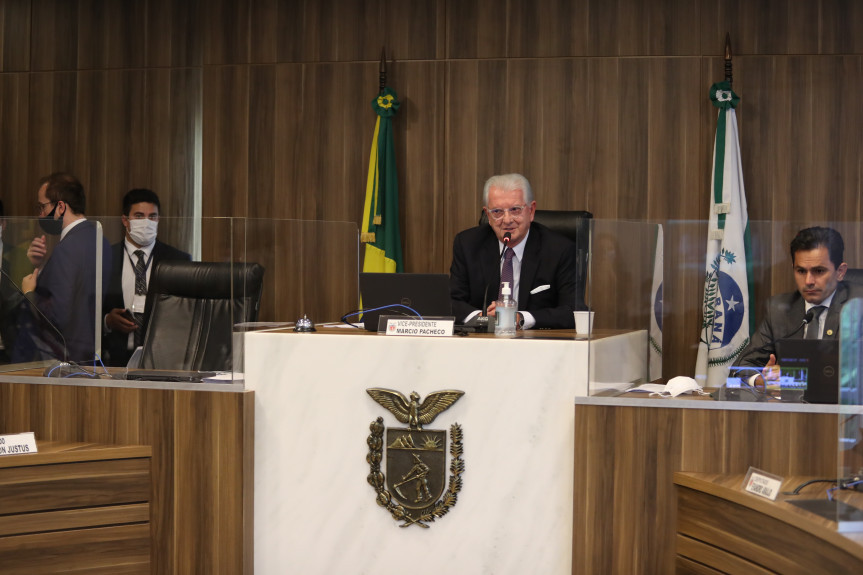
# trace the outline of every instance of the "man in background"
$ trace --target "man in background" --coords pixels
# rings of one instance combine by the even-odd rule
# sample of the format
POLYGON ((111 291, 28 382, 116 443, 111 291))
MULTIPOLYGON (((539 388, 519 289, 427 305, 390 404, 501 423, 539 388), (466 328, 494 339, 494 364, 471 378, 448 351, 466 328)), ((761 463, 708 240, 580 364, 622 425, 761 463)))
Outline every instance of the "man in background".
POLYGON ((457 321, 466 322, 481 313, 494 314, 495 302, 499 297, 501 282, 512 279, 511 287, 518 311, 517 325, 522 329, 539 328, 573 328, 576 302, 576 245, 568 239, 533 221, 536 205, 530 184, 522 174, 495 175, 485 182, 483 194, 484 209, 490 225, 482 225, 460 232, 454 240, 450 284, 453 313, 457 321))
POLYGON ((45 235, 33 239, 27 251, 27 256, 35 270, 23 278, 21 287, 32 305, 22 307, 30 312, 32 322, 28 322, 30 341, 42 354, 74 362, 91 362, 95 360, 97 282, 101 281, 100 295, 104 294, 105 281, 110 274, 109 245, 95 222, 87 220, 85 215, 86 199, 83 186, 76 177, 67 173, 57 172, 41 179, 37 195, 37 205, 40 226, 48 235, 59 235, 60 239, 49 257, 45 235), (97 260, 97 249, 101 243, 102 256, 101 266, 97 260))
POLYGON ((790 251, 797 291, 772 296, 767 302, 764 318, 736 365, 743 366, 773 368, 776 364, 776 340, 793 337, 811 339, 834 339, 838 337, 841 311, 845 303, 853 298, 863 297, 863 286, 843 281, 848 267, 844 260, 844 241, 836 230, 826 227, 811 227, 800 231, 791 242, 790 251), (811 321, 804 320, 811 311, 811 321))
POLYGON ((134 350, 142 344, 146 329, 144 310, 147 290, 152 270, 158 262, 170 260, 191 260, 190 255, 162 242, 157 239, 160 210, 160 202, 156 193, 148 189, 132 189, 124 196, 122 222, 125 229, 124 240, 112 246, 112 274, 108 284, 108 290, 104 303, 105 325, 103 345, 107 366, 126 366, 134 350))

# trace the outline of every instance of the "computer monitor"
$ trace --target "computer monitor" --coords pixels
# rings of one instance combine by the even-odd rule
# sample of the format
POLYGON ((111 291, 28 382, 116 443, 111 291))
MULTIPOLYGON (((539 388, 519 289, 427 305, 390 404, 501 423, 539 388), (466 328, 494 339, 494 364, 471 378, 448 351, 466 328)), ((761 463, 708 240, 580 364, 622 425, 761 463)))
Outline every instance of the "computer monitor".
POLYGON ((776 355, 777 363, 780 367, 780 381, 783 398, 787 389, 790 393, 796 390, 802 390, 802 401, 809 403, 837 404, 839 397, 839 339, 808 340, 804 339, 782 339, 776 342, 776 355))
POLYGON ((362 317, 365 329, 377 332, 380 315, 390 316, 395 315, 433 317, 446 317, 452 315, 449 287, 449 276, 445 274, 366 273, 360 273, 359 282, 363 308, 365 310, 362 317))

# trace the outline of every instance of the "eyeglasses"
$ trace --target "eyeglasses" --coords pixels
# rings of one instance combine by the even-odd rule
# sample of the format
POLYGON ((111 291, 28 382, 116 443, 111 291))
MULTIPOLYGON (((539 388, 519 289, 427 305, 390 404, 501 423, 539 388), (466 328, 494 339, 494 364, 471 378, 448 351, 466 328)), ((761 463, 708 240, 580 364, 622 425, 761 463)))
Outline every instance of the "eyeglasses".
POLYGON ((499 208, 491 209, 486 208, 487 212, 492 219, 499 220, 503 219, 505 214, 509 213, 510 217, 514 219, 518 219, 522 217, 527 206, 526 204, 524 205, 514 206, 507 209, 503 209, 499 208))
POLYGON ((56 204, 56 202, 48 201, 50 202, 40 203, 42 202, 37 202, 37 212, 40 216, 41 215, 45 212, 45 208, 50 205, 55 204, 56 204))

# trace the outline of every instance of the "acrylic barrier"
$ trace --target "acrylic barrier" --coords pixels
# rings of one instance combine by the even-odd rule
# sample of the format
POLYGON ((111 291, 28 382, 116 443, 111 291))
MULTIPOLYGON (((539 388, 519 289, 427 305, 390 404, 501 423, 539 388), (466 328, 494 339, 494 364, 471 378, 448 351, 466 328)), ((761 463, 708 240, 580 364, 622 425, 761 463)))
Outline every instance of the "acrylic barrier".
POLYGON ((145 224, 134 224, 133 235, 126 236, 128 222, 121 218, 90 217, 57 235, 36 218, 7 218, 3 220, 0 334, 3 341, 0 370, 7 372, 27 370, 26 374, 68 378, 137 379, 163 381, 242 381, 244 332, 292 325, 303 314, 318 321, 336 321, 345 310, 357 307, 358 233, 355 223, 233 218, 164 218, 145 224))
MULTIPOLYGON (((850 490, 863 491, 863 300, 856 299, 849 302, 842 308, 841 329, 840 367, 838 381, 839 414, 838 429, 838 464, 837 477, 839 481, 837 488, 841 491, 850 490)), ((863 509, 855 508, 845 503, 842 492, 831 498, 835 501, 836 521, 840 532, 863 532, 863 509)))

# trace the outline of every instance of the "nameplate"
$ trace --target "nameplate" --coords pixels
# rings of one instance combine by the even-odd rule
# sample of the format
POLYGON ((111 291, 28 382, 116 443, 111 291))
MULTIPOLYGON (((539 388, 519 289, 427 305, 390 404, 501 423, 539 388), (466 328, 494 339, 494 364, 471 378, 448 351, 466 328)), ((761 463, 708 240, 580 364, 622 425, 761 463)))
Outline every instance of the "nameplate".
POLYGON ((452 336, 454 328, 454 319, 387 319, 386 336, 412 336, 435 337, 445 337, 452 336))
POLYGON ((0 435, 0 456, 11 455, 17 455, 38 452, 34 432, 26 432, 17 434, 0 435))
POLYGON ((782 482, 782 478, 778 476, 770 474, 752 467, 750 467, 743 485, 744 491, 770 500, 775 501, 781 487, 782 482))

